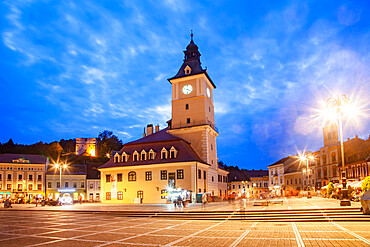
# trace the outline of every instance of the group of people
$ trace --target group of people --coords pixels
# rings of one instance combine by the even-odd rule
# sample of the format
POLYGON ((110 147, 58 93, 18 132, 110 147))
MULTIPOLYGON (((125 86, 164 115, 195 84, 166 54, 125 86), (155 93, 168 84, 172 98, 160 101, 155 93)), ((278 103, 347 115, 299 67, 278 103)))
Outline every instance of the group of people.
POLYGON ((12 204, 10 200, 7 198, 4 202, 4 208, 12 208, 11 204, 12 204))
POLYGON ((186 207, 186 202, 187 204, 186 200, 183 199, 181 195, 179 195, 173 202, 176 209, 176 207, 180 207, 181 206, 186 207))

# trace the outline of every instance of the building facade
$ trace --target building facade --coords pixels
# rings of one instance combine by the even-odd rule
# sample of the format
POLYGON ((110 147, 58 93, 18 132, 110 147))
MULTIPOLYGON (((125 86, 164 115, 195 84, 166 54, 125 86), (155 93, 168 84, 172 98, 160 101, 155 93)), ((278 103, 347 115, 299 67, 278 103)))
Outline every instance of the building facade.
POLYGON ((79 155, 85 154, 86 155, 95 157, 96 155, 96 138, 76 138, 76 154, 79 155))
POLYGON ((49 159, 45 156, 39 155, 17 154, 2 154, 0 157, 0 202, 6 198, 31 200, 36 197, 42 199, 45 195, 45 172, 49 164, 49 159))
POLYGON ((86 197, 86 165, 81 165, 69 164, 66 169, 62 168, 60 175, 60 169, 53 166, 48 167, 46 174, 46 194, 47 198, 55 200, 64 198, 68 201, 78 201, 80 197, 83 201, 87 200, 86 197))
POLYGON ((270 189, 272 195, 277 196, 283 196, 284 194, 285 185, 284 174, 284 163, 291 158, 288 156, 268 166, 269 186, 269 191, 270 189))
POLYGON ((147 132, 142 139, 125 144, 119 152, 115 152, 111 160, 99 168, 101 174, 102 202, 107 203, 131 203, 135 202, 152 203, 165 203, 168 199, 168 195, 173 191, 183 190, 190 194, 194 201, 197 193, 207 193, 211 196, 218 197, 226 197, 227 185, 226 179, 219 179, 226 177, 228 172, 220 168, 217 161, 217 153, 216 138, 218 134, 214 119, 213 91, 216 87, 209 76, 206 70, 202 69, 200 61, 200 54, 197 47, 191 37, 191 41, 184 52, 185 56, 183 64, 176 75, 168 80, 172 85, 172 118, 168 123, 168 127, 162 130, 156 128, 154 132, 152 124, 147 126, 147 132))
POLYGON ((103 164, 87 163, 86 165, 87 171, 86 180, 87 188, 86 186, 87 192, 86 194, 87 196, 86 200, 90 202, 101 202, 101 183, 100 179, 101 179, 100 175, 100 171, 97 169, 103 164))

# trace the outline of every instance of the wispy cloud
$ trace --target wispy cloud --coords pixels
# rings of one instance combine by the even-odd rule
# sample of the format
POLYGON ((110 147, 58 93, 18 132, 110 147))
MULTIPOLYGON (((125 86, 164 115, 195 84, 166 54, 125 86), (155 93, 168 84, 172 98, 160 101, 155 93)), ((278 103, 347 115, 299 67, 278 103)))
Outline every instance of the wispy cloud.
MULTIPOLYGON (((19 126, 32 124, 33 129, 47 129, 49 136, 62 136, 97 135, 99 131, 110 129, 126 141, 140 137, 144 126, 149 123, 158 124, 163 128, 171 117, 171 86, 166 79, 174 75, 182 64, 183 51, 189 41, 190 28, 194 30, 194 39, 200 49, 202 62, 217 86, 214 92, 216 123, 220 130, 218 155, 232 163, 239 153, 251 150, 248 159, 261 167, 266 166, 260 163, 271 161, 310 143, 313 147, 321 145, 321 130, 317 119, 312 119, 310 108, 315 108, 318 100, 328 98, 333 91, 352 92, 368 92, 370 87, 368 38, 367 23, 363 17, 368 8, 358 3, 337 2, 324 12, 318 10, 317 3, 308 1, 276 3, 267 6, 249 3, 230 5, 220 2, 210 5, 202 3, 170 0, 157 3, 152 2, 124 1, 107 4, 91 0, 83 2, 67 1, 59 3, 32 1, 9 1, 2 5, 5 13, 0 31, 3 46, 11 56, 6 65, 18 72, 9 77, 21 81, 28 80, 22 91, 29 99, 20 102, 22 106, 37 99, 41 106, 36 115, 41 119, 19 123, 19 126), (236 149, 230 152, 230 144, 236 149)), ((360 134, 369 129, 369 122, 355 129, 360 134)), ((349 135, 354 133, 348 124, 346 131, 349 135)), ((244 161, 237 159, 236 163, 241 165, 244 161)), ((13 119, 23 119, 17 115, 13 119)))

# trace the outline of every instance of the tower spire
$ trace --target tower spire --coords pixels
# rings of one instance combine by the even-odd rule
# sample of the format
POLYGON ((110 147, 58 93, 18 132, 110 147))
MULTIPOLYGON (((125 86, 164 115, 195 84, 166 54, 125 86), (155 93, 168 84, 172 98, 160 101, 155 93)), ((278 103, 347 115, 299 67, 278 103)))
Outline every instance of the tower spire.
POLYGON ((191 38, 191 42, 189 43, 194 43, 193 40, 193 30, 191 30, 191 36, 190 34, 191 38))

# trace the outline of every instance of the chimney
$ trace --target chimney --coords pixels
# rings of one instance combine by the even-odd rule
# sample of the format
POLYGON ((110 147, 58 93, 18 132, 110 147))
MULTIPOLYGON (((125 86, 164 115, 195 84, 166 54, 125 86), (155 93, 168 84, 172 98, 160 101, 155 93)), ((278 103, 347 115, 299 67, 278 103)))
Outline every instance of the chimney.
POLYGON ((143 137, 146 137, 145 129, 144 127, 143 137))
POLYGON ((147 134, 148 136, 152 134, 153 134, 153 125, 152 124, 148 124, 147 127, 147 134))
POLYGON ((358 138, 358 135, 355 135, 355 138, 358 138))
POLYGON ((155 128, 155 132, 159 132, 159 125, 156 125, 155 128))
POLYGON ((349 139, 351 138, 347 138, 347 141, 351 140, 349 139))

